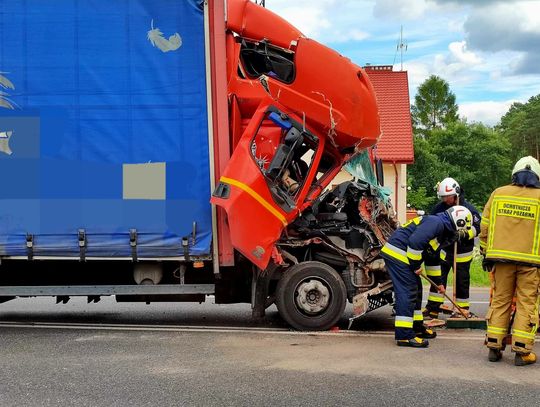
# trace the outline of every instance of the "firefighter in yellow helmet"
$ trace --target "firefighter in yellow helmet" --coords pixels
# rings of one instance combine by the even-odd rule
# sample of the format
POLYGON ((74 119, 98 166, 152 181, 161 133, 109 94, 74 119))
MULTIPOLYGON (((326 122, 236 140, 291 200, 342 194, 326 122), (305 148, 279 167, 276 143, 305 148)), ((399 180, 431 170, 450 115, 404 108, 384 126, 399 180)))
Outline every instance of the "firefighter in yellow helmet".
POLYGON ((504 338, 510 328, 512 336, 512 349, 516 352, 514 365, 521 366, 536 363, 536 356, 532 351, 539 322, 540 252, 540 163, 534 158, 529 156, 519 159, 512 172, 512 184, 495 189, 484 208, 481 223, 480 245, 485 257, 484 263, 492 270, 492 284, 493 294, 489 310, 486 317, 487 325, 486 343, 489 350, 488 359, 493 362, 500 361, 504 347, 504 338), (517 298, 514 322, 510 327, 511 307, 514 292, 517 298))

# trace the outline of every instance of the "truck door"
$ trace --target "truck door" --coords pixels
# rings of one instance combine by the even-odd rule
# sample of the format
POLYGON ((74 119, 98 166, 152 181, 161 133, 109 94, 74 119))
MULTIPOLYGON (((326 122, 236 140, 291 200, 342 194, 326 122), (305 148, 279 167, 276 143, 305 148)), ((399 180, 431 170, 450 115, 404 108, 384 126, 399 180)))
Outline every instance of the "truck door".
POLYGON ((316 168, 322 152, 322 140, 303 128, 302 124, 291 115, 284 113, 284 108, 275 107, 276 103, 270 100, 268 104, 263 103, 253 116, 242 136, 213 194, 211 202, 226 210, 233 247, 261 269, 266 268, 271 257, 274 244, 279 239, 284 228, 297 217, 302 204, 316 175, 316 168))

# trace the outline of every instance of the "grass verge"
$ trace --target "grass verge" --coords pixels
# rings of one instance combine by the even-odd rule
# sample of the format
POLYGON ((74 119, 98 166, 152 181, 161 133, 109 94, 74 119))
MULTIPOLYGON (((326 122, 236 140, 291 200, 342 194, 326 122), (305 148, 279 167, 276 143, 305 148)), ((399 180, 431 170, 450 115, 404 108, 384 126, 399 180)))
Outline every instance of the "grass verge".
MULTIPOLYGON (((470 271, 470 287, 489 287, 490 285, 489 273, 484 271, 482 268, 482 256, 478 256, 472 260, 470 271)), ((450 273, 448 280, 448 286, 452 286, 453 282, 453 273, 450 273)))

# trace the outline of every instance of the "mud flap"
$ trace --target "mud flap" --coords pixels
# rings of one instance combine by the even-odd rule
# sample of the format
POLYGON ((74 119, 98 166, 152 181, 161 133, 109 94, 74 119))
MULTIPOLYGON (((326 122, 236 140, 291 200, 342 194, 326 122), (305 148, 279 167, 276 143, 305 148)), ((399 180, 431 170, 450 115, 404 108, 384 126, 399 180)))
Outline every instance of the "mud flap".
POLYGON ((266 270, 262 271, 254 267, 252 281, 251 305, 252 311, 252 317, 256 319, 259 318, 264 318, 265 314, 266 305, 266 301, 268 296, 268 291, 270 270, 266 270))

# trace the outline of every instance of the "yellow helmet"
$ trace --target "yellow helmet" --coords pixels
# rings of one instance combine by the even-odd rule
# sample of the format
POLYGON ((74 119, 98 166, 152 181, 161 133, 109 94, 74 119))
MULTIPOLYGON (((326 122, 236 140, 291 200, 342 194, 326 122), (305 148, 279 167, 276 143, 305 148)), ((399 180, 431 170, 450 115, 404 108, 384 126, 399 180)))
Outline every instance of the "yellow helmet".
POLYGON ((518 160, 513 168, 512 175, 520 171, 529 170, 536 174, 540 179, 540 164, 537 159, 531 156, 527 156, 518 160))

